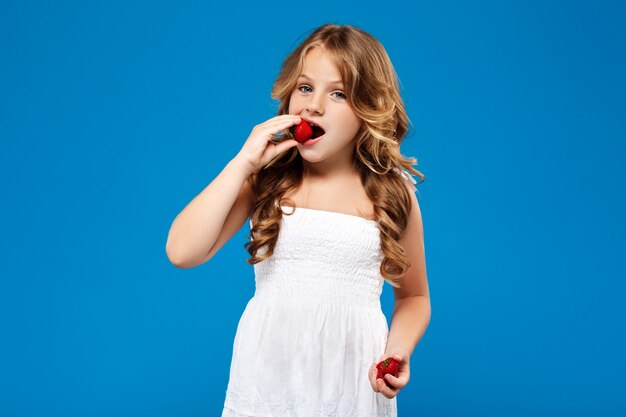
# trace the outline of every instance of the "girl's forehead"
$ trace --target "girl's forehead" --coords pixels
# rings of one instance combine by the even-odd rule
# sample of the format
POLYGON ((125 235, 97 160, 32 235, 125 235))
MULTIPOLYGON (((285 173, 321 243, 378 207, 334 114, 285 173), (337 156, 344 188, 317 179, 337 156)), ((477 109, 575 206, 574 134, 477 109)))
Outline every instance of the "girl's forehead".
POLYGON ((309 61, 318 60, 323 60, 332 62, 336 64, 338 56, 337 53, 329 50, 318 47, 314 47, 306 52, 303 58, 305 62, 309 61))
POLYGON ((322 71, 325 73, 333 73, 337 79, 341 79, 341 68, 338 64, 339 59, 332 53, 322 50, 316 51, 320 48, 315 48, 311 50, 304 56, 302 68, 300 70, 299 76, 308 77, 317 71, 322 71))

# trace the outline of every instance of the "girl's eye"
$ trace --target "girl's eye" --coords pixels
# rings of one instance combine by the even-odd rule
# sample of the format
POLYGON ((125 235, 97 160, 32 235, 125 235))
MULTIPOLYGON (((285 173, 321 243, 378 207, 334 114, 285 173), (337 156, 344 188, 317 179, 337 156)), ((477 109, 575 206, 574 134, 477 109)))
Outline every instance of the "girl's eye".
MULTIPOLYGON (((302 92, 310 92, 308 91, 304 91, 301 89, 309 89, 311 88, 307 85, 300 85, 302 86, 298 87, 298 90, 302 92)), ((347 99, 346 98, 345 94, 339 91, 337 91, 332 94, 338 94, 340 95, 339 98, 343 99, 347 99)))

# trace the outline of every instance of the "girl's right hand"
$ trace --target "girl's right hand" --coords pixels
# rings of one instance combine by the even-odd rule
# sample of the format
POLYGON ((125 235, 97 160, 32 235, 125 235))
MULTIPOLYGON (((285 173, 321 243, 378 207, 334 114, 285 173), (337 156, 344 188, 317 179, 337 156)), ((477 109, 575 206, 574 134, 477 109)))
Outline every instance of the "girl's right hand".
POLYGON ((266 165, 278 155, 299 144, 295 139, 289 139, 277 144, 270 142, 278 132, 300 123, 301 119, 300 115, 295 115, 287 114, 274 117, 262 123, 255 126, 236 157, 238 158, 248 166, 251 174, 255 173, 266 165))

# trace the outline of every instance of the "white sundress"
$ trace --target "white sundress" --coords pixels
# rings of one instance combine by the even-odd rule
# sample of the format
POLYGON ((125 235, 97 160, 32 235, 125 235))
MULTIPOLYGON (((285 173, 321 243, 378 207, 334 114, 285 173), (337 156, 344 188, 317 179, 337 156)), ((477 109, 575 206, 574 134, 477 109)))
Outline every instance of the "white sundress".
POLYGON ((222 417, 397 417, 397 397, 390 399, 372 389, 368 375, 369 368, 384 353, 388 334, 387 320, 381 309, 380 298, 384 281, 379 269, 383 258, 377 222, 350 214, 298 207, 281 206, 283 213, 279 235, 272 257, 254 265, 256 288, 239 321, 234 341, 232 358, 222 417))

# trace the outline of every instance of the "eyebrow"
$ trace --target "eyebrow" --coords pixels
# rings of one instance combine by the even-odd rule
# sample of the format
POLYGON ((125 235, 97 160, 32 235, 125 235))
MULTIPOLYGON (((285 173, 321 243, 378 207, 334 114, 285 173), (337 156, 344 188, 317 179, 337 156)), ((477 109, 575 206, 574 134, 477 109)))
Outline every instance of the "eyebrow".
MULTIPOLYGON (((339 85, 343 85, 343 84, 342 80, 336 80, 338 81, 333 81, 329 83, 329 85, 333 85, 337 84, 339 85)), ((305 74, 301 74, 299 78, 305 78, 309 80, 313 80, 313 79, 305 74)))

